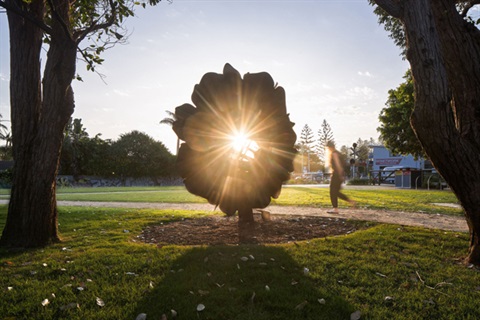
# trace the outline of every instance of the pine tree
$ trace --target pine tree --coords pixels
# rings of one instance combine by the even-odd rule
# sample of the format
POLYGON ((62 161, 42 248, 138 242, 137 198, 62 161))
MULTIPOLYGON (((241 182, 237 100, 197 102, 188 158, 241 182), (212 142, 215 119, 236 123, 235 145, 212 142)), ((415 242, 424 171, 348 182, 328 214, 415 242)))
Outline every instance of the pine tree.
POLYGON ((302 170, 304 170, 306 165, 308 171, 310 171, 310 166, 309 155, 311 151, 311 146, 313 142, 314 144, 314 133, 312 129, 307 125, 306 123, 302 129, 300 137, 300 152, 302 156, 302 170), (305 154, 307 154, 307 158, 305 160, 305 154))
POLYGON ((317 143, 316 147, 317 155, 318 153, 320 159, 325 163, 326 159, 325 158, 325 151, 326 145, 328 141, 334 141, 333 134, 331 127, 325 119, 324 119, 322 123, 321 129, 319 129, 318 134, 319 137, 317 143))

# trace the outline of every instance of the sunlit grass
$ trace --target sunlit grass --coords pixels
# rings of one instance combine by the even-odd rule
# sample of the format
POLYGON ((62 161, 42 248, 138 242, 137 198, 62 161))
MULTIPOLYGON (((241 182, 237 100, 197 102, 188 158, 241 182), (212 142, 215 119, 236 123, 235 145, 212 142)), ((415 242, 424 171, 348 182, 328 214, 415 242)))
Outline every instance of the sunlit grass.
POLYGON ((75 188, 69 187, 61 187, 57 188, 57 194, 74 193, 106 193, 123 192, 121 193, 128 192, 148 192, 171 191, 185 191, 185 188, 182 186, 164 186, 160 187, 144 186, 137 186, 133 187, 73 187, 75 188))
MULTIPOLYGON (((463 210, 459 209, 433 205, 433 203, 450 203, 455 204, 459 202, 451 191, 425 190, 391 189, 363 189, 344 189, 343 192, 352 199, 356 201, 359 207, 369 209, 403 211, 451 214, 460 215, 463 210)), ((319 207, 327 207, 331 206, 328 188, 317 188, 289 187, 283 188, 280 197, 272 202, 273 204, 284 205, 308 206, 319 207)), ((349 204, 339 199, 339 205, 345 207, 349 204)))
POLYGON ((82 201, 95 201, 118 202, 155 202, 178 203, 206 203, 206 200, 190 193, 183 187, 161 187, 139 188, 126 188, 81 188, 77 189, 71 188, 60 189, 57 193, 57 200, 82 201))
MULTIPOLYGON (((409 211, 458 215, 463 214, 461 209, 438 206, 433 203, 449 203, 454 204, 459 203, 452 191, 398 189, 354 188, 347 188, 342 191, 356 201, 360 208, 382 210, 409 211)), ((206 203, 206 200, 191 194, 183 187, 108 187, 103 188, 62 188, 58 190, 57 200, 123 202, 148 202, 179 203, 206 203)), ((272 205, 304 206, 330 208, 329 188, 325 187, 300 187, 290 186, 283 188, 280 197, 272 201, 272 205)), ((347 203, 340 200, 340 207, 346 207, 347 203)))
MULTIPOLYGON (((478 307, 480 274, 476 269, 465 266, 458 262, 467 252, 468 234, 396 226, 380 225, 348 235, 282 245, 200 246, 165 246, 160 248, 139 242, 137 236, 145 226, 187 218, 199 217, 212 213, 193 211, 76 208, 62 207, 59 214, 59 227, 64 242, 46 248, 24 251, 8 251, 0 249, 0 319, 135 319, 138 314, 147 313, 147 319, 160 319, 163 313, 171 319, 171 310, 176 310, 180 319, 348 319, 353 311, 360 310, 363 319, 480 319, 480 311, 478 307), (205 305, 205 311, 196 312, 199 303, 205 305), (97 298, 104 302, 104 306, 97 305, 97 298), (43 300, 48 299, 50 304, 42 306, 43 300)), ((6 206, 0 208, 0 228, 6 217, 6 206)))

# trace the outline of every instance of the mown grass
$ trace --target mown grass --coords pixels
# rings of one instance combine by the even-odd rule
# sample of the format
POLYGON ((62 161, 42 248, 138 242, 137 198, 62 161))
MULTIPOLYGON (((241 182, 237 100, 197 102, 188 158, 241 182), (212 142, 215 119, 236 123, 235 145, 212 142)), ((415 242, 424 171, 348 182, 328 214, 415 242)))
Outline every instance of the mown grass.
POLYGON ((183 187, 104 187, 100 188, 62 188, 58 189, 57 196, 57 200, 81 201, 85 201, 130 202, 155 202, 178 203, 206 203, 206 200, 190 193, 183 187))
MULTIPOLYGON (((457 215, 463 214, 461 209, 438 206, 432 203, 459 203, 453 193, 449 191, 430 190, 388 189, 379 189, 373 188, 347 188, 342 191, 357 202, 358 206, 362 208, 381 210, 408 211, 457 215)), ((58 190, 57 199, 62 200, 80 201, 135 202, 193 203, 206 203, 205 199, 192 195, 183 187, 144 187, 133 188, 129 187, 123 188, 113 187, 109 188, 62 188, 58 190)), ((326 208, 331 206, 328 188, 288 186, 283 188, 279 198, 272 201, 273 205, 309 206, 326 208)), ((340 200, 340 207, 347 207, 346 203, 340 200)))
MULTIPOLYGON (((386 225, 378 225, 370 229, 343 236, 281 245, 199 246, 165 246, 161 248, 139 242, 137 236, 146 225, 164 223, 179 219, 199 217, 211 213, 191 211, 78 208, 62 207, 59 214, 59 227, 64 242, 44 248, 26 251, 8 251, 0 248, 0 319, 135 319, 139 313, 146 313, 149 319, 160 319, 163 313, 171 319, 171 309, 178 313, 178 319, 349 319, 352 312, 360 311, 363 319, 480 319, 480 311, 478 307, 480 275, 477 269, 467 267, 459 263, 468 246, 468 234, 386 225), (204 304, 205 310, 196 312, 197 304, 204 304), (49 299, 49 304, 42 306, 43 299, 49 299), (97 297, 105 303, 99 307, 97 297)), ((7 210, 3 205, 0 209, 0 227, 3 228, 7 210)))
MULTIPOLYGON (((358 188, 357 189, 354 188, 350 189, 344 189, 343 192, 352 199, 356 201, 358 206, 367 209, 420 212, 449 214, 458 215, 463 214, 461 209, 452 208, 433 205, 433 203, 458 203, 456 196, 450 191, 428 190, 392 189, 358 188)), ((282 193, 278 199, 272 201, 273 204, 282 205, 313 206, 318 207, 327 207, 331 206, 328 188, 287 187, 282 189, 282 193)), ((348 203, 339 200, 340 207, 346 207, 348 203)))

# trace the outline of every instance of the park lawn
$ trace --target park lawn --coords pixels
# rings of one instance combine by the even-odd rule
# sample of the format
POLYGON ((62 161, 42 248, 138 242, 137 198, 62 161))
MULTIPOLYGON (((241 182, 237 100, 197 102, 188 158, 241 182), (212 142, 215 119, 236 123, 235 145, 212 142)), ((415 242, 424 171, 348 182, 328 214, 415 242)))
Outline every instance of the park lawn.
MULTIPOLYGON (((348 188, 342 191, 357 202, 359 207, 368 209, 422 212, 455 215, 464 215, 461 209, 433 205, 433 203, 458 203, 457 197, 450 191, 427 190, 358 188, 360 189, 348 188)), ((131 202, 154 202, 177 203, 206 203, 206 200, 191 194, 183 187, 127 187, 123 188, 112 187, 108 188, 59 188, 57 195, 58 200, 84 201, 131 202)), ((272 205, 297 206, 330 207, 329 188, 287 186, 283 188, 279 198, 272 201, 272 205)), ((340 200, 340 207, 346 207, 347 203, 340 200)))
POLYGON ((57 192, 57 200, 82 201, 95 201, 118 202, 150 202, 181 203, 206 203, 207 201, 200 197, 194 195, 188 192, 185 187, 181 186, 175 187, 113 187, 91 188, 59 188, 57 192))
MULTIPOLYGON (((81 208, 61 207, 59 213, 59 228, 64 242, 44 248, 10 252, 0 248, 0 319, 135 319, 139 313, 146 313, 149 319, 160 319, 163 313, 172 319, 171 310, 177 311, 179 319, 348 319, 353 312, 360 311, 363 319, 480 319, 478 304, 480 296, 480 275, 479 270, 459 263, 467 250, 468 234, 389 225, 376 225, 369 229, 347 235, 281 245, 195 246, 158 246, 140 243, 137 237, 145 226, 181 219, 199 217, 213 213, 190 211, 81 208), (198 304, 205 305, 204 311, 196 312, 198 304)), ((0 206, 0 229, 5 224, 6 206, 0 206)))
MULTIPOLYGON (((457 204, 458 200, 452 191, 428 190, 394 189, 385 189, 363 188, 355 189, 343 189, 342 192, 357 202, 357 207, 368 209, 419 212, 448 214, 455 215, 463 215, 463 211, 460 209, 435 205, 432 203, 446 203, 457 204)), ((282 189, 282 192, 278 199, 273 200, 271 204, 282 205, 310 206, 319 207, 330 207, 331 205, 328 188, 287 187, 282 189)), ((339 207, 347 207, 349 204, 339 199, 339 207)))

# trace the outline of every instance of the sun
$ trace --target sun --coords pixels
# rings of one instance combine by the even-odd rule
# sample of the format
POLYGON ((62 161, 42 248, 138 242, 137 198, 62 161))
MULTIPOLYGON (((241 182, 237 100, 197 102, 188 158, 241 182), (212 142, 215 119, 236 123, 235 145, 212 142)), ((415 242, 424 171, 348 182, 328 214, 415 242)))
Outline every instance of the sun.
POLYGON ((229 138, 231 147, 235 153, 246 160, 244 157, 254 159, 254 154, 259 148, 256 142, 250 139, 247 133, 240 131, 233 133, 229 138))
POLYGON ((247 135, 242 132, 237 132, 230 137, 230 144, 233 149, 238 152, 241 152, 248 144, 249 139, 248 139, 247 135))

